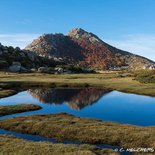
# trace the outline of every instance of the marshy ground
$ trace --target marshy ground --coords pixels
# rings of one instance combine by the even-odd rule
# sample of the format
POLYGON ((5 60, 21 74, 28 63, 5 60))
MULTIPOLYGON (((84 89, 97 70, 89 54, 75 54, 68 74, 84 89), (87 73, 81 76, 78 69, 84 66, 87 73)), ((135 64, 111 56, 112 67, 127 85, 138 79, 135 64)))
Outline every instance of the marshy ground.
POLYGON ((147 147, 155 148, 155 127, 142 127, 131 125, 116 123, 108 122, 92 119, 76 117, 75 116, 63 113, 59 113, 61 114, 39 115, 25 116, 12 118, 10 119, 0 120, 0 128, 12 131, 37 135, 40 135, 46 137, 53 138, 59 141, 69 140, 83 142, 81 143, 96 144, 107 144, 116 146, 120 146, 124 148, 130 148, 147 147))
POLYGON ((10 136, 4 135, 0 135, 0 154, 3 155, 43 155, 105 155, 119 155, 119 153, 109 149, 99 149, 94 146, 90 145, 80 145, 62 144, 55 144, 48 142, 35 142, 27 141, 10 136))
POLYGON ((41 109, 41 107, 37 105, 31 104, 20 104, 18 105, 14 105, 4 106, 0 106, 0 118, 2 116, 9 115, 17 113, 25 112, 30 111, 37 110, 41 109))
POLYGON ((19 74, 13 73, 8 73, 0 72, 0 97, 8 96, 9 95, 17 92, 17 89, 22 90, 26 88, 43 86, 46 87, 81 87, 99 87, 104 88, 126 92, 144 95, 155 96, 155 84, 153 83, 147 83, 147 84, 136 81, 134 76, 132 73, 122 72, 112 72, 101 74, 62 74, 56 75, 52 74, 30 73, 19 74))
MULTIPOLYGON (((43 115, 29 116, 12 118, 10 119, 0 120, 0 128, 3 129, 25 133, 39 135, 43 136, 57 139, 58 141, 69 140, 78 141, 83 143, 94 144, 106 144, 120 146, 124 148, 138 147, 142 147, 146 148, 148 147, 155 148, 155 127, 143 127, 118 123, 106 122, 98 120, 76 117, 72 115, 61 113, 63 114, 43 115)), ((38 86, 42 87, 97 87, 120 91, 133 93, 146 95, 155 96, 155 84, 151 83, 145 84, 146 83, 141 83, 135 80, 133 75, 129 73, 122 73, 116 72, 101 74, 79 74, 59 75, 39 74, 41 73, 20 74, 8 73, 0 72, 0 98, 8 96, 15 94, 19 91, 38 86)), ((4 135, 0 135, 0 154, 16 154, 23 155, 32 154, 49 155, 47 154, 53 155, 57 154, 61 155, 102 155, 106 154, 113 155, 119 154, 109 149, 102 149, 102 150, 95 148, 95 146, 88 145, 84 145, 76 146, 77 145, 54 144, 47 142, 33 142, 27 141, 4 135)), ((37 105, 27 104, 21 104, 23 105, 7 106, 0 106, 0 116, 9 115, 15 113, 23 112, 33 110, 37 110, 41 108, 37 105)), ((136 153, 141 155, 144 153, 136 153)))

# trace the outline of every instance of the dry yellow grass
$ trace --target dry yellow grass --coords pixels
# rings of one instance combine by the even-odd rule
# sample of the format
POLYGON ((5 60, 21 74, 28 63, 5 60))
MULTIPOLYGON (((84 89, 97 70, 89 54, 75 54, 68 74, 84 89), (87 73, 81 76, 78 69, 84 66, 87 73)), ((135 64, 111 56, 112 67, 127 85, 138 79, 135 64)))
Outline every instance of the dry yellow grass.
POLYGON ((10 136, 2 135, 0 135, 0 155, 118 155, 120 154, 113 151, 114 150, 106 149, 98 149, 94 146, 88 145, 83 145, 77 146, 79 145, 61 144, 55 144, 48 142, 35 142, 27 141, 10 136))
MULTIPOLYGON (((0 87, 4 89, 6 89, 23 88, 42 86, 55 87, 89 87, 87 86, 94 87, 101 87, 108 88, 125 92, 140 94, 146 95, 155 96, 155 84, 144 84, 139 82, 135 80, 133 80, 134 78, 120 73, 96 74, 65 74, 59 75, 41 74, 37 73, 25 74, 14 74, 10 73, 4 74, 2 71, 0 74, 0 87)), ((0 93, 1 95, 1 90, 0 93)))
POLYGON ((17 104, 19 105, 14 105, 4 106, 0 106, 0 118, 1 116, 10 115, 11 114, 24 112, 29 111, 37 110, 41 109, 41 107, 37 105, 31 104, 17 104))
POLYGON ((91 144, 106 144, 120 146, 126 148, 132 148, 145 147, 143 148, 151 147, 155 148, 155 127, 142 127, 131 125, 123 124, 108 122, 101 121, 93 119, 84 118, 76 117, 75 116, 62 113, 63 114, 43 115, 36 115, 32 116, 18 117, 10 119, 0 120, 0 128, 13 131, 19 132, 39 135, 51 138, 54 138, 60 141, 67 140, 73 140, 91 144))

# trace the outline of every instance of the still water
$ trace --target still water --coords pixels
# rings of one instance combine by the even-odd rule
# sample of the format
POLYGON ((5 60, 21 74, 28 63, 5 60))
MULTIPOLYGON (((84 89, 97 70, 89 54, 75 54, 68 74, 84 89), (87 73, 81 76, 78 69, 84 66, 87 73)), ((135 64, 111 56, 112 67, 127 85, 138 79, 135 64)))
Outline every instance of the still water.
POLYGON ((21 92, 13 96, 8 97, 0 99, 0 105, 12 105, 24 103, 31 103, 39 105, 43 108, 40 110, 11 115, 2 117, 0 119, 10 118, 16 116, 20 116, 36 114, 51 114, 55 113, 64 112, 83 117, 100 119, 100 120, 117 122, 137 125, 146 126, 155 125, 155 98, 153 97, 124 93, 116 91, 112 91, 101 89, 90 88, 82 89, 43 89, 37 88, 39 89, 30 89, 26 91, 21 92))

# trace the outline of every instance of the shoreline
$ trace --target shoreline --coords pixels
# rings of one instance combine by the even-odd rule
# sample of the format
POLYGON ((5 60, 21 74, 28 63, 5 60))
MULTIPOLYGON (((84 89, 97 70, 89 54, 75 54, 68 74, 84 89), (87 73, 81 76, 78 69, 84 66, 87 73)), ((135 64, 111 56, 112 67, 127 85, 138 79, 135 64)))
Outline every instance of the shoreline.
POLYGON ((101 88, 120 91, 125 93, 129 93, 141 95, 145 95, 155 97, 155 84, 151 83, 147 84, 141 83, 133 79, 135 78, 130 76, 121 77, 115 73, 116 74, 110 73, 106 74, 62 74, 58 75, 44 74, 35 73, 23 74, 8 73, 7 75, 3 73, 0 72, 0 98, 16 93, 21 90, 25 90, 31 88, 37 87, 58 88, 83 88, 92 87, 101 88))

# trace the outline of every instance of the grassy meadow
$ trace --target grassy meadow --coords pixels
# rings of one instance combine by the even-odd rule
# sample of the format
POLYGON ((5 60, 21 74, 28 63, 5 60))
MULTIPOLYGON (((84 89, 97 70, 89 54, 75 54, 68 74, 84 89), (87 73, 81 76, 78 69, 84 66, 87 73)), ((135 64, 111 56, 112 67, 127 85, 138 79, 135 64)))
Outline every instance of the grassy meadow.
POLYGON ((0 120, 0 128, 12 131, 37 135, 40 135, 46 137, 53 138, 59 141, 69 140, 83 142, 81 143, 96 144, 106 144, 123 147, 124 148, 137 148, 141 147, 146 148, 155 148, 155 127, 141 127, 132 125, 109 122, 106 122, 94 119, 82 118, 67 114, 63 113, 58 114, 44 115, 25 116, 13 118, 2 120, 0 120))
POLYGON ((134 75, 130 73, 114 72, 110 73, 98 74, 60 74, 56 75, 52 74, 47 74, 35 73, 23 74, 7 73, 1 72, 0 75, 0 88, 1 86, 0 93, 0 97, 7 96, 11 94, 11 93, 15 93, 17 88, 21 90, 24 89, 31 87, 37 87, 41 86, 48 87, 101 87, 124 92, 139 94, 146 95, 155 96, 155 84, 153 83, 141 83, 135 79, 134 75))
POLYGON ((90 145, 80 145, 62 144, 54 144, 50 142, 33 142, 20 139, 10 136, 4 135, 0 135, 0 155, 119 155, 119 153, 112 151, 114 150, 106 149, 99 149, 94 146, 90 145))
MULTIPOLYGON (((119 146, 125 148, 139 147, 150 148, 155 148, 155 127, 143 127, 125 124, 106 122, 98 120, 85 118, 76 117, 72 115, 61 113, 62 114, 44 115, 26 116, 0 120, 0 128, 12 131, 44 136, 57 139, 58 141, 71 140, 89 144, 90 145, 81 145, 79 146, 75 145, 55 144, 47 142, 34 142, 28 141, 5 135, 0 135, 0 155, 10 154, 11 155, 25 155, 29 154, 34 155, 53 155, 57 154, 62 155, 116 155, 120 154, 109 149, 99 149, 95 147, 95 144, 106 144, 119 146)), ((138 78, 142 78, 138 74, 123 72, 106 72, 102 74, 60 74, 28 73, 16 74, 18 73, 12 73, 0 72, 0 98, 6 97, 27 89, 35 87, 66 88, 74 87, 75 88, 96 87, 113 90, 144 95, 155 96, 155 83, 149 82, 145 83, 138 78)), ((0 116, 9 115, 11 114, 40 109, 41 107, 31 104, 19 104, 21 105, 9 106, 0 106, 0 116)), ((151 154, 149 153, 133 153, 136 155, 151 154)))

